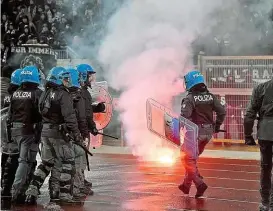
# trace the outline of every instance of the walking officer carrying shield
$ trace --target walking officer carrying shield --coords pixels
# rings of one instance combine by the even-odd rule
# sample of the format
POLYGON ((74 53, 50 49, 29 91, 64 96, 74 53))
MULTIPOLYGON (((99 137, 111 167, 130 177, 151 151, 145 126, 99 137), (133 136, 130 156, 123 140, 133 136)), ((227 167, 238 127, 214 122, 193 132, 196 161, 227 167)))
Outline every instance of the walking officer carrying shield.
MULTIPOLYGON (((220 102, 213 94, 209 92, 205 83, 203 75, 199 71, 193 70, 185 75, 184 77, 186 89, 188 92, 187 96, 182 100, 181 107, 181 116, 191 121, 197 125, 199 130, 198 139, 197 137, 199 152, 199 156, 204 151, 205 147, 212 137, 213 133, 219 132, 221 124, 223 123, 226 114, 224 106, 220 104, 220 102), (214 124, 213 117, 213 112, 216 112, 216 121, 214 124)), ((200 176, 197 166, 197 159, 192 156, 189 153, 185 152, 184 162, 185 170, 186 170, 185 177, 183 183, 179 185, 179 189, 185 194, 189 194, 190 189, 193 181, 197 189, 197 192, 195 196, 197 198, 202 196, 208 187, 204 181, 202 176, 200 176)))

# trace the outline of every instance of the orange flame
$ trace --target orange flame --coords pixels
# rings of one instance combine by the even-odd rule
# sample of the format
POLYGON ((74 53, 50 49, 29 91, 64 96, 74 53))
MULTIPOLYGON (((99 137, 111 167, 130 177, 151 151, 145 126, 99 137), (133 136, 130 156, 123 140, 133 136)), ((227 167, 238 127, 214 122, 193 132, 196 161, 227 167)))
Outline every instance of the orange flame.
POLYGON ((168 155, 164 155, 160 157, 159 158, 159 162, 165 164, 170 164, 170 165, 174 164, 175 160, 174 158, 168 155))
POLYGON ((165 148, 160 148, 162 149, 158 149, 157 153, 158 153, 156 157, 154 158, 156 158, 156 162, 157 162, 164 165, 172 166, 174 163, 175 165, 176 159, 179 155, 176 153, 178 152, 177 149, 165 148))

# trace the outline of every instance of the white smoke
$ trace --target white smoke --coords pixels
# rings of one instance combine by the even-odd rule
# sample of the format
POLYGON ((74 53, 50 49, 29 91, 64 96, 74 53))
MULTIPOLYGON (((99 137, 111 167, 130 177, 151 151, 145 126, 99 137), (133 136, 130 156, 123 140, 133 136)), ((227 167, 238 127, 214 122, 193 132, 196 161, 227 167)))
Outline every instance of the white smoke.
POLYGON ((123 5, 112 17, 109 21, 107 27, 107 34, 100 47, 99 54, 99 59, 104 68, 104 76, 111 87, 122 92, 119 101, 120 116, 126 133, 127 144, 131 147, 134 154, 145 159, 157 159, 158 154, 163 153, 168 153, 168 150, 161 147, 161 140, 149 132, 146 125, 146 99, 152 98, 169 107, 172 97, 184 91, 181 76, 191 69, 191 54, 190 45, 198 33, 207 33, 216 22, 215 20, 210 20, 210 14, 218 8, 224 7, 223 1, 219 0, 174 0, 170 1, 160 0, 140 0, 136 1, 130 1, 123 5))

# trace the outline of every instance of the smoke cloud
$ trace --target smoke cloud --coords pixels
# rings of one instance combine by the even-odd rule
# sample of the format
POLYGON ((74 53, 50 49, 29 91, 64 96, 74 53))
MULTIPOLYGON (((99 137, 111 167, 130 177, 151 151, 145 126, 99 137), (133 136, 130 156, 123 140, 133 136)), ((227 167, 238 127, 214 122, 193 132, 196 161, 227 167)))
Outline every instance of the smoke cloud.
MULTIPOLYGON (((132 149, 135 155, 138 155, 145 159, 154 159, 157 153, 161 154, 162 146, 161 140, 149 132, 146 128, 146 110, 145 106, 147 98, 153 98, 169 107, 172 97, 177 95, 184 91, 181 78, 192 66, 191 54, 197 54, 202 50, 208 55, 245 55, 267 53, 272 46, 273 35, 272 24, 273 15, 272 10, 273 0, 261 0, 257 1, 247 0, 231 0, 227 1, 221 0, 174 0, 170 1, 158 0, 148 0, 128 1, 124 0, 106 1, 94 0, 90 2, 99 2, 99 6, 94 9, 90 24, 85 24, 83 32, 76 31, 75 35, 80 36, 80 41, 71 46, 81 58, 91 59, 99 63, 95 66, 98 75, 103 74, 103 79, 107 80, 109 84, 117 93, 121 93, 119 103, 120 117, 125 127, 127 143, 132 149)), ((180 98, 176 103, 176 111, 179 111, 180 98)), ((86 17, 85 13, 77 12, 82 17, 86 17)), ((74 5, 74 11, 79 7, 74 5)), ((77 20, 73 25, 78 26, 77 20)))
POLYGON ((250 55, 260 55, 271 54, 273 51, 273 46, 272 42, 273 38, 273 0, 261 0, 257 1, 249 0, 231 0, 223 4, 224 6, 215 11, 211 18, 217 20, 215 25, 212 27, 207 35, 200 33, 199 38, 195 42, 195 47, 197 52, 203 50, 208 55, 226 55, 230 56, 241 55, 245 56, 250 55))
POLYGON ((101 43, 99 50, 99 59, 104 69, 104 75, 110 86, 116 90, 121 92, 118 105, 120 112, 120 117, 124 126, 127 143, 131 148, 134 155, 138 156, 146 160, 153 160, 166 153, 172 155, 173 151, 162 147, 162 143, 160 139, 148 131, 146 120, 146 99, 152 98, 170 108, 172 98, 180 93, 184 92, 182 77, 191 67, 192 62, 190 58, 191 53, 190 46, 192 42, 196 37, 197 32, 207 33, 210 27, 214 25, 215 21, 210 20, 209 15, 214 11, 221 6, 222 1, 216 0, 203 1, 199 0, 184 1, 180 0, 165 1, 161 0, 142 0, 140 1, 130 1, 125 3, 110 19, 107 26, 107 33, 105 38, 101 43))

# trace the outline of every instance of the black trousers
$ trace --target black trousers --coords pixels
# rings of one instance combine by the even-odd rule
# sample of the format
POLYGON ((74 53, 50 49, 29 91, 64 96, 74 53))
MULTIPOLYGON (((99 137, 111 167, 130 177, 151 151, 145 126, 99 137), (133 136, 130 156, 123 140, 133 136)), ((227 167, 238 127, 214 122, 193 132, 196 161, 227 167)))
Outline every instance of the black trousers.
POLYGON ((259 140, 261 159, 261 168, 260 183, 261 187, 260 188, 260 192, 262 200, 263 205, 270 205, 270 208, 273 208, 273 188, 272 171, 272 167, 273 147, 273 141, 259 140))

